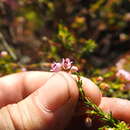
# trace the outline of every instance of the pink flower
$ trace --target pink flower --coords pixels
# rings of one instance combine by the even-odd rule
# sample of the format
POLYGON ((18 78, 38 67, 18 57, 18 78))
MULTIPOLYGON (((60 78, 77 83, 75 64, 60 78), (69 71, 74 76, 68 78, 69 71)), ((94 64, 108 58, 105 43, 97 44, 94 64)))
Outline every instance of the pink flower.
POLYGON ((26 72, 28 70, 24 67, 22 67, 21 70, 22 72, 26 72))
POLYGON ((74 66, 72 66, 70 70, 72 73, 75 72, 77 72, 78 71, 78 67, 74 66))
POLYGON ((117 77, 121 78, 121 77, 128 81, 130 81, 130 73, 124 70, 125 69, 122 69, 118 70, 118 72, 116 74, 117 77))
POLYGON ((51 66, 51 70, 49 71, 56 72, 57 72, 61 70, 61 63, 58 63, 54 62, 51 66))
POLYGON ((63 57, 62 62, 54 62, 51 66, 51 70, 49 71, 55 72, 64 71, 72 73, 73 72, 77 72, 78 70, 79 69, 75 66, 72 66, 72 62, 69 58, 65 58, 65 60, 63 57))
POLYGON ((103 77, 100 76, 95 79, 98 81, 103 81, 103 77))
POLYGON ((2 57, 6 57, 8 54, 8 52, 6 51, 1 51, 0 54, 2 57))
POLYGON ((62 61, 61 65, 62 63, 62 67, 64 70, 68 70, 71 69, 72 65, 72 61, 68 58, 64 59, 63 57, 62 61))

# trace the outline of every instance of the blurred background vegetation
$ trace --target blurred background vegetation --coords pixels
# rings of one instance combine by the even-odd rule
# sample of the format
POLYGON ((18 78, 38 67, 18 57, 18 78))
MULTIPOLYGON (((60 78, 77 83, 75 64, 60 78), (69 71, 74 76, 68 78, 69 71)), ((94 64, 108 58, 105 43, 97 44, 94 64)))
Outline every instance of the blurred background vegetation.
POLYGON ((117 72, 121 69, 127 72, 130 78, 130 0, 0 0, 0 69, 0 74, 1 76, 12 73, 30 70, 42 70, 49 71, 50 63, 54 61, 58 61, 62 58, 68 57, 73 60, 78 67, 81 73, 85 76, 90 78, 99 86, 102 91, 104 96, 117 97, 125 98, 130 100, 130 80, 117 76, 117 72))
POLYGON ((130 0, 62 0, 58 1, 54 0, 0 0, 0 49, 1 53, 0 60, 0 75, 29 70, 44 70, 48 71, 51 62, 59 60, 64 57, 68 57, 72 59, 79 68, 80 72, 85 76, 90 78, 100 87, 103 92, 105 96, 121 97, 125 98, 130 99, 130 81, 123 79, 117 77, 116 74, 119 69, 123 69, 128 72, 130 71, 130 4, 130 0))

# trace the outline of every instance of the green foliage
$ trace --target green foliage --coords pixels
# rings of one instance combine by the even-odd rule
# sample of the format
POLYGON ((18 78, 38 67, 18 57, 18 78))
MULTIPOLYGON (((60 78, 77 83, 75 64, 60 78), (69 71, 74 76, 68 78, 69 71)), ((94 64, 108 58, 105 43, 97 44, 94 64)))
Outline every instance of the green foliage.
POLYGON ((0 58, 0 74, 2 75, 9 74, 15 72, 16 72, 15 67, 15 63, 14 65, 13 60, 8 54, 7 56, 1 57, 0 58))
POLYGON ((99 130, 129 130, 129 128, 127 124, 125 122, 121 121, 120 123, 116 124, 116 127, 115 128, 108 126, 108 125, 98 129, 99 130))
POLYGON ((116 125, 117 128, 113 129, 116 130, 129 130, 130 128, 128 128, 128 125, 124 122, 123 121, 116 125))
POLYGON ((81 52, 84 53, 90 53, 94 52, 94 51, 97 46, 96 42, 94 40, 90 39, 86 41, 83 47, 82 49, 81 47, 81 52))
POLYGON ((63 44, 64 47, 71 50, 73 49, 73 44, 75 44, 76 40, 72 33, 68 30, 69 29, 61 24, 59 24, 58 32, 58 36, 57 36, 59 40, 60 43, 63 44))

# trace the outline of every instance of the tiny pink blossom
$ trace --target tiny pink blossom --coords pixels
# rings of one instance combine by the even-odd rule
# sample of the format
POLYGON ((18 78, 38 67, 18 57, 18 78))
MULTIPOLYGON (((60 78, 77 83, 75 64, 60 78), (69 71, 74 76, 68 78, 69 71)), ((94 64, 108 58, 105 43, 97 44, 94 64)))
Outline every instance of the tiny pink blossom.
POLYGON ((3 58, 4 57, 8 55, 8 52, 6 51, 1 51, 0 54, 3 58))
POLYGON ((71 69, 72 65, 72 61, 68 58, 64 59, 63 57, 62 61, 61 65, 62 63, 62 67, 64 70, 68 70, 71 69))
POLYGON ((61 63, 58 63, 54 62, 51 66, 51 70, 49 71, 56 72, 57 72, 61 70, 61 63))
POLYGON ((28 70, 24 67, 22 67, 21 70, 22 72, 26 72, 28 70))
POLYGON ((123 77, 125 80, 130 81, 130 73, 129 72, 124 70, 125 69, 122 69, 118 70, 118 72, 116 74, 117 77, 123 77))
POLYGON ((98 81, 103 81, 103 77, 100 76, 95 79, 98 81))
POLYGON ((70 71, 73 72, 77 72, 78 71, 78 67, 74 66, 72 66, 70 71))

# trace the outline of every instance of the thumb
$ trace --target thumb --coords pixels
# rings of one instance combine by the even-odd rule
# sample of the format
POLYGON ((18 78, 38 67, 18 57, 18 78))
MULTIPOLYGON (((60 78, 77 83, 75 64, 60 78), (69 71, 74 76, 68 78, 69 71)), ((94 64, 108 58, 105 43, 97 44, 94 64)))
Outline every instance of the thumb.
POLYGON ((55 74, 41 87, 32 94, 23 100, 19 102, 16 104, 10 105, 3 107, 0 111, 0 115, 1 121, 0 130, 6 129, 7 130, 16 130, 14 129, 22 130, 26 129, 27 130, 41 130, 39 129, 46 130, 59 130, 63 129, 71 118, 73 114, 78 98, 78 90, 76 84, 76 82, 67 74, 63 72, 60 72, 55 74))

